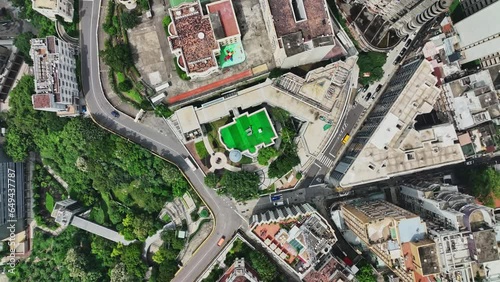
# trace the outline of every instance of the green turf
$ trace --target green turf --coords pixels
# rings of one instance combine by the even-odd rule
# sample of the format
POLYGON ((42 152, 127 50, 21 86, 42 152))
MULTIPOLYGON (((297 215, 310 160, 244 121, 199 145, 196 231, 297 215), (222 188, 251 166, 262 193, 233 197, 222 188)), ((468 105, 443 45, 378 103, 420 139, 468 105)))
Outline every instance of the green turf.
POLYGON ((268 118, 266 110, 261 110, 253 114, 247 116, 246 114, 240 116, 232 123, 220 129, 221 139, 228 149, 237 149, 241 151, 245 151, 247 150, 251 153, 256 153, 256 146, 261 144, 268 145, 273 143, 273 140, 276 136, 274 129, 269 118, 268 118), (251 130, 251 134, 246 134, 249 127, 251 130))
POLYGON ((224 68, 233 66, 241 63, 245 61, 245 53, 242 46, 241 42, 237 42, 229 45, 222 46, 221 49, 221 54, 218 58, 218 63, 221 68, 224 68))
POLYGON ((45 206, 47 210, 51 213, 52 213, 54 206, 55 205, 53 196, 50 193, 46 192, 45 195, 45 206))
POLYGON ((171 7, 176 7, 182 5, 180 4, 195 2, 195 0, 170 0, 171 7))

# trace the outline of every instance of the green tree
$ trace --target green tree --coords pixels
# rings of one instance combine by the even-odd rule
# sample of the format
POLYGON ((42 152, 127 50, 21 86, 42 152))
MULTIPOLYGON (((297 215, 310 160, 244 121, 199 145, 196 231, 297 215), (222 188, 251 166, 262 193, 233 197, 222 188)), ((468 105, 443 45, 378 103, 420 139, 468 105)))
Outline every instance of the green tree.
POLYGON ((268 176, 271 178, 277 178, 281 177, 291 170, 296 165, 300 164, 300 160, 296 152, 291 153, 283 154, 270 164, 268 172, 268 176))
POLYGON ((132 282, 137 281, 137 280, 127 273, 127 271, 126 267, 124 263, 119 263, 115 265, 115 267, 111 270, 110 275, 110 281, 113 282, 132 282))
POLYGON ((204 179, 204 182, 208 187, 213 188, 217 187, 218 181, 219 183, 219 178, 216 174, 212 173, 208 173, 204 179))
POLYGON ((131 29, 137 26, 141 22, 139 17, 135 10, 133 10, 129 12, 123 12, 121 15, 121 22, 124 29, 131 29))
POLYGON ((468 168, 462 171, 459 171, 457 174, 466 185, 471 188, 472 194, 479 200, 488 206, 494 206, 494 201, 493 196, 500 199, 500 173, 494 169, 490 167, 475 167, 473 168, 468 168))
POLYGON ((359 67, 359 80, 364 86, 374 81, 380 80, 383 76, 383 71, 382 67, 385 63, 387 57, 385 53, 371 52, 362 52, 358 54, 358 59, 357 63, 359 67), (366 73, 370 73, 370 77, 364 77, 363 74, 366 73))
POLYGON ((133 66, 134 62, 130 47, 127 43, 119 43, 111 48, 101 51, 101 55, 105 63, 114 70, 124 72, 128 68, 133 66))
POLYGON ((129 79, 125 79, 125 80, 119 83, 118 85, 118 89, 123 92, 126 92, 132 89, 133 88, 133 84, 132 83, 129 79))
POLYGON ((26 63, 31 66, 33 63, 31 59, 30 53, 31 43, 30 45, 30 40, 36 36, 31 32, 23 32, 25 33, 21 33, 15 37, 14 42, 14 44, 22 55, 26 63))
POLYGON ((373 274, 373 270, 371 266, 367 264, 361 267, 356 275, 357 280, 360 282, 376 282, 377 280, 376 276, 373 274))
POLYGON ((160 104, 155 107, 155 116, 160 117, 169 118, 174 112, 168 108, 169 107, 163 104, 160 104))
POLYGON ((276 278, 278 273, 275 264, 265 255, 261 253, 256 251, 252 251, 249 256, 250 256, 250 260, 252 267, 256 270, 259 275, 260 278, 265 282, 271 282, 276 281, 276 278))
POLYGON ((243 171, 237 172, 225 171, 220 181, 221 188, 222 186, 225 192, 229 194, 237 200, 242 201, 254 198, 259 195, 259 187, 260 181, 259 177, 256 173, 243 171))
POLYGON ((265 147, 267 148, 262 148, 259 150, 257 159, 259 164, 262 165, 268 165, 269 160, 274 157, 277 156, 278 152, 274 147, 265 147))

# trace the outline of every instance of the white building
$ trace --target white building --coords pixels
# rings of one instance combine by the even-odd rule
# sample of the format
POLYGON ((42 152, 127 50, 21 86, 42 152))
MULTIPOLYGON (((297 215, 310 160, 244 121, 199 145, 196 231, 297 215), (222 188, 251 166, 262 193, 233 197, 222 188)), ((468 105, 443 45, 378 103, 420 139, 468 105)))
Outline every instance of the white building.
POLYGON ((76 61, 74 48, 69 44, 53 36, 50 36, 44 39, 32 39, 30 54, 33 61, 33 65, 35 81, 35 94, 31 96, 34 109, 46 111, 55 112, 60 116, 78 116, 80 112, 79 92, 76 74, 76 61))
POLYGON ((493 65, 500 64, 500 24, 498 24, 498 15, 500 15, 500 2, 496 2, 468 17, 459 22, 454 25, 455 30, 459 37, 460 50, 462 55, 461 62, 462 64, 477 60, 480 60, 483 67, 487 67, 493 65))
POLYGON ((60 16, 67 22, 73 22, 73 15, 74 11, 73 0, 32 0, 32 5, 33 9, 53 21, 56 21, 56 16, 60 16))
POLYGON ((488 70, 485 70, 451 81, 442 85, 442 90, 445 97, 445 102, 455 123, 457 130, 465 130, 489 121, 500 116, 500 109, 499 100, 493 84, 491 76, 488 70))
POLYGON ((274 55, 276 66, 283 68, 289 68, 321 61, 337 56, 346 52, 346 51, 336 39, 326 0, 260 0, 261 7, 266 27, 271 44, 271 51, 274 55))

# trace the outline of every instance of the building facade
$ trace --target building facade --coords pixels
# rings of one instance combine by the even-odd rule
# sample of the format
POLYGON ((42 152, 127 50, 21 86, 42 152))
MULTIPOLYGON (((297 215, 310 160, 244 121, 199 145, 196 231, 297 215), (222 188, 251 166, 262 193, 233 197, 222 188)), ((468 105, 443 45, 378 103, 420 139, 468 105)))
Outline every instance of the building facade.
POLYGON ((391 80, 360 129, 355 135, 338 163, 330 174, 330 181, 333 185, 345 187, 358 185, 386 179, 395 176, 465 161, 456 133, 452 124, 436 124, 421 126, 416 121, 418 116, 431 113, 441 90, 435 86, 438 80, 433 74, 434 69, 428 61, 417 59, 401 66, 391 80))
POLYGON ((399 36, 403 36, 411 33, 416 31, 427 22, 436 17, 447 10, 447 8, 451 5, 452 1, 450 0, 441 0, 437 1, 425 0, 410 10, 402 17, 395 22, 393 26, 399 36))
POLYGON ((249 266, 245 263, 245 258, 237 258, 234 262, 226 271, 223 275, 217 282, 237 282, 241 281, 252 282, 259 282, 262 281, 258 279, 258 275, 255 270, 254 270, 249 266))
POLYGON ((469 16, 479 11, 496 2, 498 0, 461 0, 460 3, 464 11, 466 16, 469 16))
POLYGON ((335 33, 332 24, 332 20, 325 0, 298 0, 294 1, 282 0, 259 0, 260 3, 266 27, 275 61, 277 67, 288 68, 321 61, 334 57, 346 51, 343 48, 335 38, 335 33))
POLYGON ((459 38, 460 51, 461 55, 460 63, 463 64, 477 60, 480 60, 483 67, 487 67, 500 64, 500 25, 498 25, 498 16, 500 13, 500 2, 495 2, 455 24, 454 28, 459 38))
POLYGON ((48 18, 53 21, 57 20, 56 16, 60 16, 65 22, 72 22, 73 18, 74 8, 72 0, 32 0, 32 5, 33 9, 48 18))
POLYGON ((76 63, 75 50, 73 46, 53 36, 50 36, 44 39, 33 39, 30 41, 31 45, 30 55, 32 56, 35 81, 35 93, 32 97, 33 108, 36 110, 55 112, 60 116, 78 116, 80 113, 80 97, 76 74, 76 63))

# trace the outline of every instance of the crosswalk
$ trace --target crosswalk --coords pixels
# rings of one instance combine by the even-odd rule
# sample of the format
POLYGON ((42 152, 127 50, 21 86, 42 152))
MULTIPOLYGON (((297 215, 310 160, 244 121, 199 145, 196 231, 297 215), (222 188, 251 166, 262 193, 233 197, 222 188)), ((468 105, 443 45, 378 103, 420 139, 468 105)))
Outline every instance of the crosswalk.
POLYGON ((321 155, 316 159, 323 164, 328 167, 331 167, 334 161, 331 157, 321 154, 323 155, 321 155))

